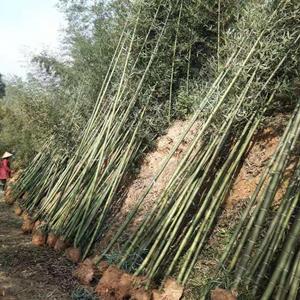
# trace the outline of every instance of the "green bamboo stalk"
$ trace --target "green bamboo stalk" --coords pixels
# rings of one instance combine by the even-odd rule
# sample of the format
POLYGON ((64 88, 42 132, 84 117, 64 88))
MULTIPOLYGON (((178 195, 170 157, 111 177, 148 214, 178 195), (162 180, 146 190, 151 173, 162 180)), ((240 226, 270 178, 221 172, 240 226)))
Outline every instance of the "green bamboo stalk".
POLYGON ((293 279, 289 292, 288 299, 291 300, 296 300, 299 291, 300 279, 300 252, 299 250, 295 261, 295 265, 297 266, 295 271, 295 275, 294 275, 293 279))
POLYGON ((236 273, 235 287, 239 283, 242 278, 242 275, 250 258, 250 254, 258 237, 261 228, 265 218, 267 214, 268 209, 276 193, 276 188, 280 181, 282 173, 287 163, 287 158, 290 153, 293 146, 293 141, 296 135, 296 141, 300 131, 297 127, 299 123, 300 118, 299 105, 296 109, 297 114, 292 128, 288 136, 288 140, 286 144, 287 145, 286 149, 283 149, 282 154, 275 163, 272 174, 270 179, 268 188, 266 189, 261 197, 263 199, 261 207, 257 207, 257 211, 259 211, 256 221, 255 226, 252 231, 250 236, 248 239, 248 243, 246 249, 244 250, 243 257, 241 262, 238 266, 237 275, 236 273))
MULTIPOLYGON (((263 300, 271 299, 270 298, 277 284, 279 278, 288 260, 288 258, 294 251, 295 246, 297 242, 300 230, 300 214, 298 213, 294 222, 290 233, 285 244, 275 269, 263 294, 261 298, 263 300)), ((298 201, 300 200, 300 193, 299 191, 296 197, 297 197, 298 201)))
MULTIPOLYGON (((185 213, 188 210, 192 203, 192 201, 196 195, 201 185, 204 181, 207 175, 214 160, 218 155, 221 150, 230 129, 232 125, 234 119, 231 115, 227 117, 227 121, 223 123, 221 130, 226 128, 225 132, 223 133, 222 138, 219 143, 218 148, 215 150, 213 155, 210 159, 210 164, 206 167, 205 171, 200 180, 200 183, 197 179, 197 188, 193 189, 193 195, 186 197, 186 201, 187 200, 191 199, 185 209, 185 213)), ((152 250, 148 253, 147 257, 139 268, 135 274, 138 275, 147 263, 147 261, 151 258, 156 261, 154 269, 158 267, 164 256, 167 252, 171 243, 175 236, 183 217, 186 214, 182 214, 179 222, 175 230, 173 230, 172 238, 169 237, 166 245, 163 251, 157 251, 161 256, 157 259, 153 259, 152 254, 157 248, 157 244, 164 232, 164 230, 159 229, 159 235, 156 239, 156 241, 152 247, 152 250)), ((248 83, 245 88, 242 92, 239 101, 238 100, 233 108, 233 116, 237 114, 241 105, 243 102, 250 85, 254 78, 256 71, 254 71, 248 83)), ((198 173, 204 167, 205 159, 202 163, 200 160, 198 167, 194 173, 195 175, 190 178, 191 184, 195 180, 198 173)), ((209 154, 215 147, 215 143, 217 143, 219 138, 217 136, 216 138, 206 153, 209 154)), ((167 220, 172 220, 174 217, 172 213, 167 220)), ((178 198, 177 203, 181 205, 182 200, 178 198)), ((189 189, 189 183, 185 189, 185 190, 189 189)), ((172 212, 173 207, 177 208, 176 204, 175 206, 172 206, 171 210, 172 212)), ((203 158, 209 159, 208 155, 203 158)), ((168 222, 163 225, 168 226, 168 222)), ((156 236, 155 232, 152 236, 156 236)), ((181 210, 178 217, 179 217, 181 213, 181 210)), ((174 209, 174 213, 176 212, 174 209)))
MULTIPOLYGON (((238 247, 235 251, 235 254, 231 261, 229 265, 229 270, 232 270, 236 264, 245 242, 246 242, 249 233, 254 223, 257 214, 262 204, 262 201, 259 201, 255 209, 253 214, 252 214, 245 230, 241 232, 242 227, 248 216, 250 211, 251 211, 252 207, 255 202, 268 175, 271 167, 273 167, 274 163, 282 154, 282 152, 286 144, 287 137, 292 127, 293 121, 295 114, 290 120, 286 128, 282 138, 282 141, 277 148, 275 153, 269 163, 264 173, 261 177, 256 189, 252 196, 248 206, 234 234, 231 239, 230 243, 228 245, 227 249, 221 259, 221 263, 225 261, 229 256, 230 252, 233 248, 233 246, 237 240, 238 235, 242 234, 241 239, 239 239, 238 247)), ((261 196, 260 199, 264 199, 261 196)))
POLYGON ((178 40, 178 36, 181 19, 182 12, 183 6, 183 0, 181 0, 179 12, 179 16, 177 22, 176 32, 175 37, 173 49, 173 56, 171 70, 170 88, 169 91, 169 111, 168 115, 169 119, 169 123, 171 121, 172 103, 173 89, 174 73, 175 65, 176 53, 178 40))
MULTIPOLYGON (((298 165, 285 194, 283 199, 281 201, 280 206, 277 212, 275 217, 272 221, 262 243, 257 251, 255 257, 253 257, 251 265, 247 275, 249 279, 252 278, 257 270, 260 269, 260 274, 263 269, 262 266, 262 260, 264 260, 263 264, 268 264, 268 260, 264 259, 266 255, 267 251, 273 253, 277 250, 278 243, 281 239, 283 234, 287 227, 293 211, 297 204, 297 203, 293 201, 293 196, 300 183, 298 179, 297 179, 300 174, 300 165, 298 165)), ((260 276, 256 276, 257 280, 261 277, 260 276)), ((246 283, 250 283, 247 280, 246 283)))
MULTIPOLYGON (((184 132, 180 137, 169 154, 163 162, 162 165, 157 173, 154 177, 152 181, 144 192, 139 199, 137 203, 131 212, 130 212, 125 221, 113 238, 107 247, 100 256, 95 259, 96 264, 100 262, 103 258, 111 249, 115 243, 131 221, 138 210, 140 206, 150 191, 154 184, 161 174, 165 168, 167 164, 178 148, 185 137, 196 121, 201 111, 201 107, 194 115, 188 125, 184 132)), ((222 80, 227 73, 229 69, 225 69, 218 77, 215 81, 207 95, 209 96, 212 92, 217 84, 222 80)), ((239 51, 237 49, 237 52, 233 53, 229 59, 228 64, 232 63, 231 62, 239 51)))

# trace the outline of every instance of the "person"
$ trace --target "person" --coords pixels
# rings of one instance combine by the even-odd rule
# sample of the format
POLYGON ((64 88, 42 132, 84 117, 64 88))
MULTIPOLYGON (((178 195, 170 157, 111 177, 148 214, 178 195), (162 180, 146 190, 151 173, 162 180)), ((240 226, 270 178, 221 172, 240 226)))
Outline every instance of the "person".
POLYGON ((2 188, 3 192, 5 189, 6 182, 11 176, 10 161, 8 160, 14 155, 8 152, 5 152, 1 159, 0 164, 0 181, 2 188))

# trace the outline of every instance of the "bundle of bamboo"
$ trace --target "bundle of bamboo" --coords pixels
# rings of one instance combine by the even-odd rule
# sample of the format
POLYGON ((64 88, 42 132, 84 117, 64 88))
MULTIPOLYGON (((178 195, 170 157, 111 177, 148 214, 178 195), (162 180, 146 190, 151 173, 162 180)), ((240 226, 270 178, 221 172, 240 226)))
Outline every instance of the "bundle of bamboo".
MULTIPOLYGON (((265 18, 258 32, 254 30, 245 38, 240 36, 240 43, 235 52, 231 57, 203 100, 202 105, 206 105, 213 100, 213 108, 169 182, 166 188, 157 200, 152 210, 125 244, 119 264, 120 267, 127 265, 133 255, 141 256, 135 275, 145 274, 149 280, 165 277, 177 271, 177 279, 179 283, 185 284, 198 257, 214 225, 216 218, 231 184, 233 176, 249 146, 252 138, 258 127, 269 105, 272 101, 277 88, 282 82, 275 79, 292 53, 288 50, 299 46, 299 28, 292 29, 283 27, 281 31, 274 31, 274 23, 280 13, 283 24, 295 14, 295 8, 282 1, 275 9, 269 18, 265 18), (269 43, 270 39, 278 42, 283 33, 291 38, 287 38, 276 58, 272 56, 269 43), (272 94, 268 96, 267 89, 274 89, 272 94), (239 139, 236 135, 237 125, 239 129, 239 139), (240 115, 248 115, 244 120, 240 115), (226 111, 225 117, 220 111, 226 111), (260 53, 267 54, 261 57, 260 53), (245 86, 241 91, 240 86, 245 86)), ((167 158, 151 184, 145 191, 139 200, 136 206, 109 245, 99 258, 99 261, 108 254, 117 240, 124 232, 156 180, 160 175, 182 138, 178 143, 167 158)), ((187 127, 188 131, 202 111, 201 106, 187 127)))
MULTIPOLYGON (((281 299, 285 297, 289 289, 286 285, 290 282, 294 281, 296 285, 295 272, 292 262, 294 258, 293 253, 297 253, 298 246, 294 239, 299 233, 299 228, 297 227, 299 198, 299 162, 289 183, 288 187, 272 220, 268 220, 268 216, 272 213, 272 206, 277 192, 281 185, 282 179, 287 167, 289 159, 294 151, 300 136, 300 130, 299 126, 300 116, 300 104, 298 104, 291 118, 279 145, 274 155, 265 171, 261 177, 260 181, 228 245, 220 261, 222 268, 227 265, 226 271, 234 272, 235 286, 242 284, 251 287, 253 295, 260 294, 265 284, 265 279, 270 272, 274 274, 268 284, 262 299, 269 299, 274 291, 277 299, 281 299), (289 261, 283 274, 283 265, 281 260, 284 256, 289 261), (275 289, 276 284, 280 283, 280 288, 275 289), (289 269, 291 273, 290 277, 286 276, 289 269), (269 222, 269 227, 266 231, 265 227, 269 222), (275 271, 270 267, 275 264, 275 271), (286 249, 286 245, 291 248, 286 249)), ((293 300, 297 293, 293 289, 293 300)), ((300 157, 295 157, 298 162, 300 157)))
MULTIPOLYGON (((212 230, 236 171, 249 147, 251 140, 261 123, 278 90, 283 86, 290 70, 285 70, 293 58, 293 49, 299 50, 300 29, 296 26, 292 26, 300 9, 287 0, 270 3, 249 2, 233 33, 229 31, 223 49, 219 49, 217 58, 212 63, 216 70, 216 78, 209 87, 181 137, 173 148, 129 215, 98 260, 104 259, 124 233, 163 170, 196 121, 200 119, 203 123, 166 187, 147 216, 127 241, 118 262, 123 268, 134 254, 140 257, 134 275, 147 274, 148 280, 165 278, 175 272, 178 283, 185 284, 212 230), (259 12, 259 16, 251 16, 253 6, 259 12), (228 57, 224 52, 233 53, 228 57)), ((174 37, 169 104, 169 119, 171 115, 175 57, 183 9, 187 4, 179 0, 159 2, 143 42, 137 53, 133 53, 133 48, 138 38, 137 33, 143 10, 142 2, 137 2, 137 12, 128 18, 100 92, 93 112, 82 135, 81 142, 71 156, 40 153, 26 171, 14 190, 17 198, 28 191, 29 197, 21 202, 24 208, 36 218, 46 221, 47 230, 73 242, 74 247, 82 249, 83 258, 87 256, 92 246, 106 228, 106 220, 118 201, 118 192, 132 164, 143 149, 141 132, 154 86, 147 83, 147 77, 151 72, 166 30, 173 9, 179 9, 174 37), (144 56, 144 50, 151 44, 151 56, 144 56), (142 73, 138 68, 139 64, 146 66, 142 73)), ((278 216, 267 239, 255 258, 255 263, 245 271, 250 261, 249 257, 260 234, 260 230, 265 220, 292 148, 295 144, 299 135, 299 104, 283 136, 282 144, 270 164, 269 170, 265 173, 234 236, 221 262, 226 265, 235 252, 229 266, 230 271, 236 270, 236 286, 245 278, 249 278, 249 283, 257 274, 257 266, 273 259, 273 253, 280 245, 285 229, 278 229, 277 225, 283 223, 284 228, 292 222, 292 212, 286 222, 278 216), (270 174, 268 185, 263 194, 259 193, 270 174), (257 202, 255 211, 249 218, 249 213, 257 202)), ((266 298, 274 289, 274 285, 278 280, 284 254, 266 291, 266 298)), ((298 283, 296 279, 285 275, 279 281, 289 282, 294 294, 298 283)), ((299 183, 294 183, 285 196, 289 200, 299 183)), ((258 275, 256 285, 260 286, 266 268, 258 275)), ((293 240, 287 240, 288 251, 292 251, 295 244, 293 240)), ((288 214, 289 204, 279 209, 282 215, 288 214)), ((299 263, 292 271, 299 274, 299 263)), ((285 291, 280 290, 278 295, 284 295, 285 291)), ((297 194, 292 201, 299 201, 297 194)), ((296 221, 294 230, 299 230, 296 221)))
POLYGON ((147 107, 148 99, 152 97, 152 89, 144 89, 145 81, 154 61, 167 25, 170 13, 180 2, 174 3, 169 2, 159 5, 153 18, 153 23, 150 27, 138 54, 132 59, 132 49, 137 38, 136 33, 139 22, 142 5, 138 4, 138 11, 136 15, 130 16, 121 36, 113 58, 100 92, 93 113, 82 135, 82 139, 72 157, 65 161, 63 157, 56 163, 51 155, 39 154, 24 174, 15 190, 18 198, 24 191, 29 192, 30 198, 22 205, 34 215, 34 219, 40 218, 47 222, 48 231, 52 231, 66 239, 74 242, 74 246, 82 248, 85 257, 94 242, 105 228, 105 221, 111 209, 117 201, 117 193, 124 177, 130 166, 137 156, 142 144, 143 138, 139 136, 147 107), (166 16, 164 20, 160 22, 160 26, 152 53, 147 62, 144 72, 137 76, 137 66, 142 58, 148 39, 154 40, 149 36, 160 11, 166 16), (147 100, 140 101, 141 97, 147 100), (133 28, 132 34, 129 28, 133 28))
POLYGON ((30 163, 25 172, 23 172, 18 180, 13 187, 13 197, 20 200, 20 204, 24 209, 30 213, 34 213, 36 208, 47 194, 53 185, 57 177, 63 170, 66 165, 67 159, 67 155, 60 155, 53 153, 49 153, 48 148, 43 146, 43 150, 37 154, 33 161, 30 163))

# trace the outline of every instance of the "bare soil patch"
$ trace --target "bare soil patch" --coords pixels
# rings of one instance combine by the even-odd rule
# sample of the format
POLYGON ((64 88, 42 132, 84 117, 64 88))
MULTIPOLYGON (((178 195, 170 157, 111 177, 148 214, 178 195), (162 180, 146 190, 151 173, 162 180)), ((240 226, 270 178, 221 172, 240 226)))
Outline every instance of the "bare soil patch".
POLYGON ((31 244, 31 236, 23 234, 21 230, 21 219, 14 215, 12 208, 5 203, 0 193, 0 299, 5 299, 36 300, 43 299, 60 300, 71 299, 70 295, 74 289, 78 287, 78 284, 72 276, 72 272, 74 265, 67 261, 67 259, 58 254, 52 249, 44 247, 36 247, 31 244))
MULTIPOLYGON (((278 146, 283 132, 284 126, 287 122, 288 116, 280 114, 268 122, 268 127, 259 130, 253 139, 249 150, 245 157, 244 161, 235 179, 225 203, 225 209, 234 209, 235 206, 240 206, 242 202, 249 199, 254 192, 262 174, 272 156, 275 152, 278 146)), ((280 202, 291 174, 289 172, 294 167, 294 162, 290 160, 286 173, 284 177, 284 181, 276 196, 276 202, 280 202)))
MULTIPOLYGON (((124 216, 133 208, 144 191, 150 184, 156 174, 160 169, 165 160, 181 136, 185 131, 189 121, 177 120, 172 125, 167 131, 166 134, 158 138, 156 142, 156 148, 146 155, 141 165, 140 171, 137 177, 129 187, 121 212, 124 216)), ((153 187, 145 199, 141 208, 134 221, 135 225, 139 224, 143 220, 144 216, 152 207, 158 197, 163 191, 169 181, 174 173, 180 161, 184 155, 193 139, 200 127, 200 123, 196 122, 191 129, 168 163, 160 176, 154 184, 153 187)))

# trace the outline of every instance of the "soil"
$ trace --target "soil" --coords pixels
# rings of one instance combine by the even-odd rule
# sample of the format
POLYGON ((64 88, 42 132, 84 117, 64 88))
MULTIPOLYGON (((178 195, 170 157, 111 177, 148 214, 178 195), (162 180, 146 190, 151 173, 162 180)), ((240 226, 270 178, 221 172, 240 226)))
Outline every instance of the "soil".
MULTIPOLYGON (((127 215, 135 205, 139 198, 143 193, 146 187, 148 187, 156 174, 160 169, 162 164, 184 132, 189 122, 190 121, 176 120, 167 131, 166 134, 158 138, 156 142, 156 148, 151 152, 146 155, 141 165, 141 168, 137 177, 129 187, 121 212, 122 214, 127 215)), ((141 208, 134 220, 135 225, 141 222, 145 214, 150 210, 158 196, 162 193, 166 185, 169 181, 177 167, 180 161, 197 132, 200 126, 200 122, 196 122, 191 129, 184 140, 178 148, 166 166, 166 167, 153 186, 153 187, 145 199, 141 208)))
POLYGON ((137 277, 133 275, 125 273, 114 265, 109 266, 103 274, 95 290, 100 299, 107 300, 122 300, 126 299, 135 300, 178 300, 182 299, 183 293, 183 286, 179 285, 175 280, 171 279, 166 280, 163 287, 161 291, 156 290, 146 289, 145 286, 147 281, 146 277, 141 276, 137 277))
MULTIPOLYGON (((240 206, 244 201, 249 199, 254 192, 262 174, 269 161, 277 149, 285 123, 287 123, 288 116, 279 114, 272 120, 268 120, 268 127, 260 130, 258 132, 254 137, 251 145, 247 153, 239 171, 236 176, 225 204, 225 209, 235 211, 235 206, 240 206)), ((293 161, 290 161, 284 176, 284 180, 275 197, 275 203, 280 202, 281 199, 286 189, 287 184, 291 174, 289 174, 294 165, 293 161)))
POLYGON ((71 299, 70 293, 78 288, 78 284, 72 276, 74 265, 67 261, 67 259, 50 248, 33 246, 31 242, 31 235, 24 235, 21 230, 22 220, 13 213, 13 208, 5 203, 0 193, 0 299, 7 300, 13 299, 28 300, 36 300, 43 299, 60 300, 71 299))
POLYGON ((242 200, 249 199, 253 193, 260 179, 262 172, 264 168, 267 164, 274 153, 279 143, 280 137, 276 131, 272 128, 267 128, 255 136, 251 146, 239 171, 235 179, 226 202, 226 208, 231 209, 242 200))
POLYGON ((224 289, 217 288, 211 292, 211 300, 236 300, 237 298, 237 297, 233 295, 230 291, 222 290, 224 289))

